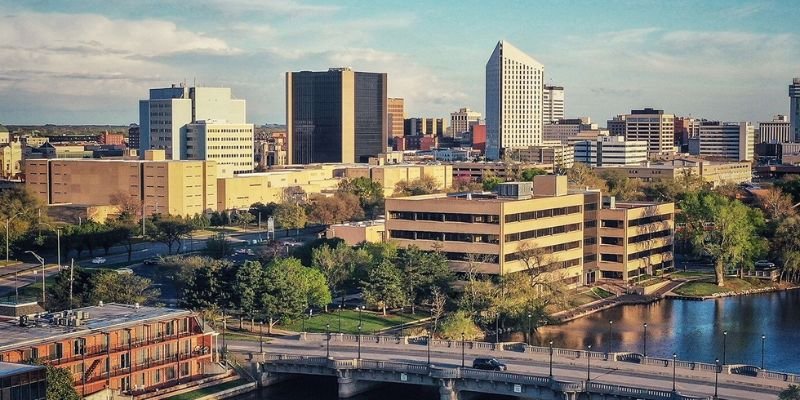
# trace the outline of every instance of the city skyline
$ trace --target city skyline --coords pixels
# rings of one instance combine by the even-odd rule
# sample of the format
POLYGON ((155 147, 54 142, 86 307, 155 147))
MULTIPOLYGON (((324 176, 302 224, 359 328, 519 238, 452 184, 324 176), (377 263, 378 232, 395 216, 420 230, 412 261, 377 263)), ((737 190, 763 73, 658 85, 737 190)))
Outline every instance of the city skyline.
POLYGON ((112 3, 94 1, 67 3, 0 1, 0 36, 8 39, 0 49, 5 64, 0 69, 0 124, 86 123, 125 124, 137 121, 137 103, 150 89, 184 81, 189 85, 231 87, 238 98, 248 100, 252 123, 285 123, 284 76, 286 71, 321 70, 345 65, 359 71, 388 73, 388 96, 405 98, 407 114, 446 116, 464 106, 484 113, 484 68, 487 56, 498 40, 508 40, 546 66, 545 83, 566 87, 566 117, 589 116, 600 122, 635 108, 654 107, 670 113, 729 121, 770 121, 773 114, 788 114, 787 87, 800 72, 800 29, 796 25, 800 12, 790 1, 673 3, 615 1, 610 3, 574 2, 564 6, 554 2, 504 4, 502 8, 476 2, 459 3, 461 11, 444 4, 384 2, 373 4, 353 2, 330 3, 283 0, 266 2, 202 0, 189 7, 180 2, 112 3))

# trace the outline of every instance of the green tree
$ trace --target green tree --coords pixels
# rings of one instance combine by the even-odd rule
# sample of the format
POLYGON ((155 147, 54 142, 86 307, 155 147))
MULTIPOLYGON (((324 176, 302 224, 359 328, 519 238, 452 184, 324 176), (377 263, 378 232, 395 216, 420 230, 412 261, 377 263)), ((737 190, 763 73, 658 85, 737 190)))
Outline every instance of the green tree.
POLYGON ((256 218, 249 212, 237 212, 234 219, 236 224, 244 229, 246 229, 256 218))
POLYGON ((326 277, 318 270, 311 268, 303 267, 300 272, 300 279, 301 283, 300 290, 306 294, 306 308, 324 308, 327 312, 327 307, 332 301, 332 296, 327 284, 326 277))
POLYGON ((352 194, 357 196, 366 217, 372 219, 379 215, 383 214, 384 202, 384 189, 379 183, 365 177, 360 177, 356 178, 342 180, 339 185, 339 191, 352 194))
POLYGON ((773 184, 783 192, 791 196, 792 200, 795 204, 800 203, 800 176, 796 175, 787 175, 773 184))
POLYGON ((544 170, 539 168, 530 168, 522 170, 520 176, 523 181, 528 181, 532 182, 533 181, 535 176, 540 175, 547 175, 547 171, 544 170))
MULTIPOLYGON (((348 246, 342 242, 334 246, 330 246, 325 244, 312 250, 312 267, 320 271, 324 276, 328 287, 331 293, 335 295, 339 294, 344 295, 344 291, 340 291, 348 278, 350 277, 353 270, 352 257, 353 250, 348 246)), ((327 312, 327 304, 325 307, 327 312)))
POLYGON ((72 374, 69 369, 55 367, 51 365, 46 365, 46 379, 47 383, 46 398, 48 400, 80 400, 81 398, 75 388, 72 374))
POLYGON ((621 170, 606 170, 599 176, 605 180, 608 190, 608 194, 621 201, 632 201, 641 199, 641 182, 637 179, 630 179, 625 172, 621 170))
POLYGON ((181 293, 180 300, 183 307, 194 309, 206 309, 214 307, 223 308, 230 304, 231 294, 227 283, 233 281, 233 266, 230 262, 206 259, 201 257, 181 257, 173 259, 167 259, 159 268, 166 270, 179 270, 173 273, 178 276, 176 283, 176 289, 181 293), (176 269, 169 266, 173 261, 177 264, 176 269))
POLYGON ((370 271, 366 281, 362 282, 362 292, 367 304, 380 308, 385 316, 387 308, 401 306, 406 302, 406 298, 401 275, 399 270, 389 261, 383 261, 370 271))
POLYGON ((205 241, 205 245, 204 253, 211 257, 216 259, 220 259, 224 258, 230 254, 231 250, 231 243, 224 235, 220 234, 209 238, 205 241))
POLYGON ((5 223, 8 222, 9 232, 8 231, 9 252, 9 256, 20 252, 16 245, 32 229, 41 222, 49 222, 46 213, 46 205, 30 191, 26 189, 8 189, 0 192, 0 235, 0 252, 6 259, 6 247, 5 249, 6 236, 5 223))
POLYGON ((704 192, 705 193, 690 194, 679 204, 682 211, 679 215, 679 222, 685 226, 681 234, 687 236, 695 251, 700 251, 714 258, 716 281, 719 286, 724 286, 724 278, 726 266, 736 267, 744 269, 752 265, 753 258, 759 252, 762 241, 757 236, 757 230, 759 225, 763 226, 763 216, 759 213, 754 213, 746 206, 737 200, 732 200, 719 194, 704 192))
POLYGON ((478 327, 470 316, 465 311, 458 311, 451 314, 443 320, 439 332, 440 337, 447 340, 462 340, 462 333, 465 340, 473 340, 480 339, 483 335, 482 330, 478 327))
POLYGON ((599 189, 604 192, 607 192, 606 182, 594 172, 590 166, 582 163, 576 162, 567 172, 569 184, 574 187, 583 188, 599 189))
POLYGON ((152 218, 152 222, 154 228, 147 233, 153 240, 164 243, 168 246, 168 254, 172 254, 173 246, 177 244, 177 249, 179 253, 182 242, 182 238, 193 231, 192 224, 182 218, 174 216, 169 216, 157 215, 152 218))
POLYGON ((488 191, 492 191, 502 182, 501 178, 491 175, 493 176, 487 176, 483 178, 482 182, 482 186, 483 190, 488 191))
POLYGON ((781 279, 786 279, 793 282, 797 282, 800 277, 800 235, 796 234, 800 231, 800 217, 795 215, 781 221, 776 228, 774 238, 771 242, 771 255, 781 267, 781 279))
POLYGON ((415 246, 411 246, 398 252, 397 261, 397 265, 401 272, 406 299, 411 304, 412 314, 415 312, 415 306, 420 301, 422 297, 428 295, 431 291, 430 289, 435 286, 443 290, 447 289, 452 278, 452 272, 449 267, 448 262, 444 255, 438 252, 423 251, 415 246))
POLYGON ((119 218, 118 219, 107 222, 110 231, 114 232, 113 236, 116 241, 123 244, 126 250, 128 263, 132 258, 133 246, 135 243, 135 238, 140 231, 140 227, 136 223, 126 219, 119 218))
POLYGON ((792 384, 785 389, 779 393, 778 400, 800 400, 800 386, 792 384))
POLYGON ((329 225, 338 222, 363 220, 364 216, 364 212, 356 195, 342 192, 338 192, 332 196, 319 195, 312 197, 309 215, 309 220, 320 224, 329 225))
POLYGON ((119 273, 115 271, 105 271, 95 275, 93 279, 93 286, 91 294, 92 304, 96 304, 100 301, 111 303, 131 304, 138 303, 143 304, 148 303, 157 298, 160 294, 160 290, 152 287, 152 280, 137 275, 128 273, 119 273))
POLYGON ((277 206, 274 215, 277 225, 282 228, 287 230, 287 237, 288 235, 288 230, 293 229, 298 230, 305 227, 307 223, 307 218, 305 209, 297 203, 282 203, 277 206))
MULTIPOLYGON (((257 308, 259 295, 262 290, 263 278, 263 269, 261 264, 256 261, 246 261, 236 270, 231 292, 236 294, 232 296, 233 304, 241 310, 242 315, 247 314, 252 318, 257 308)), ((240 317, 240 327, 242 321, 240 317)))
POLYGON ((440 186, 436 179, 428 175, 422 175, 421 177, 410 181, 401 181, 396 184, 395 191, 395 196, 412 196, 436 193, 440 191, 440 186))
POLYGON ((262 285, 263 289, 260 295, 258 304, 262 311, 268 316, 270 333, 273 326, 278 322, 287 323, 297 319, 303 315, 307 305, 308 297, 302 290, 302 279, 301 275, 303 267, 299 260, 293 258, 275 259, 264 269, 262 285))
POLYGON ((90 296, 94 286, 93 276, 96 274, 90 270, 78 267, 75 267, 71 274, 69 270, 61 270, 55 277, 53 284, 48 284, 47 289, 47 309, 53 311, 58 311, 77 308, 92 305, 90 296), (70 279, 72 279, 72 302, 70 306, 70 279))
POLYGON ((277 204, 273 202, 266 204, 260 202, 256 202, 250 206, 249 212, 252 214, 256 221, 261 221, 261 223, 265 223, 269 217, 273 215, 276 208, 277 204))

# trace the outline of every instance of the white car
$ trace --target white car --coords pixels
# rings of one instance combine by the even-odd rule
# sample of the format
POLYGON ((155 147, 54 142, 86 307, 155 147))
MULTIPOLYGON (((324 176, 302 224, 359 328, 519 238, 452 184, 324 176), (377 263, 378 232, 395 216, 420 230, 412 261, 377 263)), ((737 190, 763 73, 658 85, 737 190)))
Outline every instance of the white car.
POLYGON ((91 260, 91 263, 96 264, 104 264, 106 261, 106 259, 102 257, 96 257, 91 260))

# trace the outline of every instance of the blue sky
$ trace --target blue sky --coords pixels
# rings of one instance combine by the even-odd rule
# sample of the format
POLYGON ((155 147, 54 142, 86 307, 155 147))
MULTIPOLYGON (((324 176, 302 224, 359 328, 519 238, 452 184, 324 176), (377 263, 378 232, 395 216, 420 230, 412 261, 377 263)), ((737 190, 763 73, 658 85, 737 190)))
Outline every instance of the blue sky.
POLYGON ((284 122, 284 75, 285 71, 322 70, 332 66, 350 66, 359 71, 388 72, 390 97, 405 97, 408 116, 444 116, 462 106, 484 111, 484 65, 498 40, 506 39, 544 64, 546 81, 565 87, 567 116, 589 116, 601 123, 614 115, 645 106, 661 108, 673 113, 713 119, 762 121, 788 111, 787 87, 793 76, 800 76, 800 3, 794 0, 729 1, 611 1, 378 1, 359 0, 332 2, 297 0, 85 1, 0 1, 0 123, 96 123, 125 124, 137 121, 137 100, 146 97, 148 89, 183 81, 200 85, 232 87, 236 97, 248 100, 248 119, 255 124, 284 122))

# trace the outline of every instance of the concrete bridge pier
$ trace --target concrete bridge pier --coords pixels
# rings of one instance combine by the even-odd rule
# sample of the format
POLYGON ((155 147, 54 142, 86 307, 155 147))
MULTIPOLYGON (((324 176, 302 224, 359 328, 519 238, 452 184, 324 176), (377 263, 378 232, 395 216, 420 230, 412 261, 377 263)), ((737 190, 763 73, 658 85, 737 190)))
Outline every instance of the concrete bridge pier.
POLYGON ((380 386, 380 382, 374 382, 357 380, 353 378, 349 370, 337 370, 338 396, 341 399, 345 399, 350 398, 380 386))
POLYGON ((439 379, 439 390, 440 400, 459 400, 459 392, 455 389, 453 380, 449 379, 439 379))

